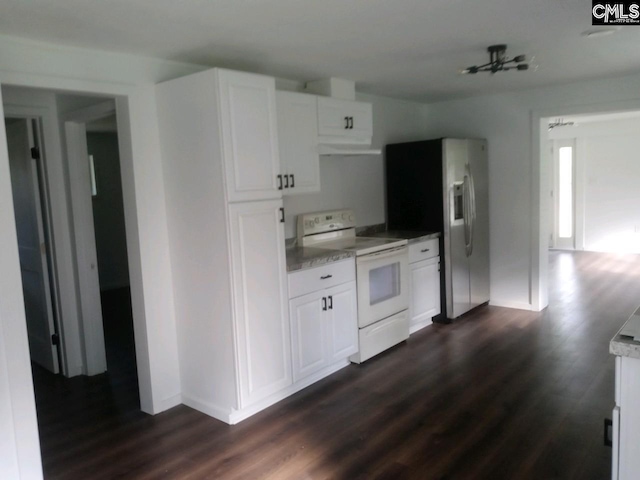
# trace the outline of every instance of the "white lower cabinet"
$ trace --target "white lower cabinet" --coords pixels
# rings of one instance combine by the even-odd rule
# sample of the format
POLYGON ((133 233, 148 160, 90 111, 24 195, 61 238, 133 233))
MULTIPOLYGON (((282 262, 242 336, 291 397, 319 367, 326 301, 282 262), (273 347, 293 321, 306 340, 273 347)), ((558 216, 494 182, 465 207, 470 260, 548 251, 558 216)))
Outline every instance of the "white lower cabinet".
POLYGON ((290 330, 287 316, 286 273, 282 266, 286 263, 284 248, 284 228, 280 221, 282 200, 229 204, 230 241, 233 270, 233 301, 236 319, 238 353, 237 357, 240 386, 240 409, 253 404, 283 389, 291 384, 290 330))
POLYGON ((640 410, 638 406, 640 402, 640 359, 623 356, 616 356, 615 401, 616 405, 612 413, 612 479, 617 480, 636 480, 640 471, 640 410))
POLYGON ((436 248, 429 248, 429 242, 434 242, 434 239, 423 243, 425 245, 418 245, 417 252, 426 251, 422 254, 427 258, 409 264, 410 276, 410 304, 409 308, 410 322, 410 333, 413 333, 426 326, 432 324, 432 318, 441 313, 440 302, 440 263, 437 246, 437 238, 435 241, 436 248))
MULTIPOLYGON (((341 361, 347 364, 346 359, 358 351, 357 304, 357 296, 355 279, 355 266, 353 260, 347 260, 351 264, 352 280, 338 285, 332 285, 334 276, 331 266, 326 266, 289 274, 289 284, 296 283, 301 288, 299 282, 306 282, 311 289, 315 283, 315 279, 308 278, 310 273, 316 273, 318 279, 325 277, 328 287, 292 298, 289 302, 289 312, 291 327, 293 378, 295 382, 326 369, 341 361)), ((344 266, 339 266, 340 270, 344 270, 344 266)), ((303 291, 309 291, 302 286, 303 291)), ((334 277, 340 278, 339 274, 334 277)))
POLYGON ((290 300, 289 305, 292 342, 293 376, 294 382, 323 368, 327 361, 326 317, 322 304, 326 301, 326 292, 322 290, 290 300))

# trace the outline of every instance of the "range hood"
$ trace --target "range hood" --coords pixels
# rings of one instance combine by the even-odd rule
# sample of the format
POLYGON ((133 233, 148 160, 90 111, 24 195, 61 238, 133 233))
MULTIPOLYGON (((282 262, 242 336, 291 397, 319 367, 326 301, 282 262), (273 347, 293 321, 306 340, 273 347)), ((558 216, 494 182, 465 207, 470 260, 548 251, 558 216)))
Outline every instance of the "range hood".
POLYGON ((338 156, 369 155, 381 155, 381 149, 367 148, 363 146, 353 145, 335 145, 321 144, 317 146, 319 155, 329 156, 333 155, 338 156))

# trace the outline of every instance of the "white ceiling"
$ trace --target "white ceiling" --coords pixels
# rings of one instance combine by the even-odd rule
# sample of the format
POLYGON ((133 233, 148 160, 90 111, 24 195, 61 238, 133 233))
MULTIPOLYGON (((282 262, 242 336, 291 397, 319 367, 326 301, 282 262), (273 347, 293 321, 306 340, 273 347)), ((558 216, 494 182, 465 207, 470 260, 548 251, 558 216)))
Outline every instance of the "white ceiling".
POLYGON ((583 0, 182 0, 1 0, 0 33, 61 44, 150 56, 201 64, 246 70, 302 81, 333 76, 356 80, 358 91, 420 101, 429 101, 562 83, 583 79, 622 75, 640 71, 640 27, 622 26, 616 34, 599 38, 586 38, 580 33, 591 28, 591 4, 583 0), (508 43, 508 55, 528 54, 536 57, 537 71, 468 75, 457 75, 459 68, 488 62, 486 46, 498 43, 508 43))

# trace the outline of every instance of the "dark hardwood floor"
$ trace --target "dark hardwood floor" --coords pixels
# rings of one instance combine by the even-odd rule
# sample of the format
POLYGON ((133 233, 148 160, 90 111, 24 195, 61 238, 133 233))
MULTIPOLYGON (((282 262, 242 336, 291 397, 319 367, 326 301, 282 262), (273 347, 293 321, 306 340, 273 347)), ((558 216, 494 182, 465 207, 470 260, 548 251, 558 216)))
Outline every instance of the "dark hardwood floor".
POLYGON ((603 418, 610 417, 613 404, 614 358, 608 354, 608 341, 640 302, 640 256, 552 252, 550 306, 544 312, 536 313, 486 306, 449 325, 434 325, 415 334, 407 342, 359 366, 352 365, 235 426, 229 426, 182 405, 152 418, 138 411, 136 371, 130 368, 131 349, 124 348, 115 356, 121 360, 108 374, 91 379, 47 380, 41 371, 35 377, 45 476, 50 479, 206 479, 608 479, 612 449, 603 445, 603 418))

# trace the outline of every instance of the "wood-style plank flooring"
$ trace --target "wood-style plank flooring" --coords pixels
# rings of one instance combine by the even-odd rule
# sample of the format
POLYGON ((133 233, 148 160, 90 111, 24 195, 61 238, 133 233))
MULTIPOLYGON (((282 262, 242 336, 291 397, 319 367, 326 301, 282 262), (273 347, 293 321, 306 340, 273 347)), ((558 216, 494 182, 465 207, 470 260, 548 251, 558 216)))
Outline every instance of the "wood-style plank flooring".
POLYGON ((45 474, 47 479, 347 479, 609 479, 611 448, 603 446, 603 418, 610 417, 613 404, 614 358, 608 354, 608 341, 640 302, 640 255, 552 252, 550 268, 550 307, 540 313, 485 306, 450 325, 433 325, 413 335, 407 342, 359 366, 354 364, 235 426, 229 426, 182 405, 154 417, 139 413, 135 369, 128 368, 131 349, 124 348, 115 355, 121 360, 109 373, 92 379, 48 379, 45 373, 36 371, 35 379, 45 474))

